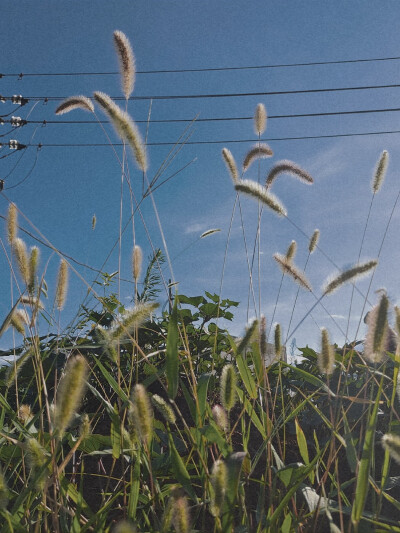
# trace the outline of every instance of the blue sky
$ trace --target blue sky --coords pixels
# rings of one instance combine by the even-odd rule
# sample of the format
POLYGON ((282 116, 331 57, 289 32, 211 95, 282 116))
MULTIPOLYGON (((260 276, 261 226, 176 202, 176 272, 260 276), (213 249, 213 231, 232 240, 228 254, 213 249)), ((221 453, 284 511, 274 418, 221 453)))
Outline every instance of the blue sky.
MULTIPOLYGON (((112 41, 113 30, 122 30, 132 42, 138 71, 235 67, 394 57, 399 55, 398 25, 400 6, 396 1, 277 2, 201 1, 103 1, 58 3, 50 1, 16 3, 3 0, 0 24, 3 46, 0 73, 114 72, 118 69, 112 41)), ((288 209, 289 217, 310 234, 318 227, 321 231, 321 246, 342 269, 355 263, 371 197, 370 181, 382 149, 389 150, 390 162, 385 184, 375 199, 362 260, 376 257, 400 185, 397 170, 400 166, 399 134, 277 141, 267 139, 398 130, 398 112, 320 117, 270 119, 264 137, 274 151, 274 157, 260 164, 261 179, 272 165, 283 158, 293 160, 311 173, 316 183, 309 188, 287 176, 280 177, 273 189, 288 209)), ((0 160, 5 193, 54 246, 83 263, 99 269, 118 236, 121 171, 110 147, 45 147, 49 144, 106 143, 102 130, 96 124, 28 124, 3 139, 17 138, 21 143, 43 143, 32 172, 21 186, 7 190, 26 176, 35 162, 36 149, 31 146, 11 173, 20 153, 0 160), (97 229, 91 231, 92 214, 97 214, 97 229)), ((240 163, 253 142, 219 144, 185 145, 164 175, 164 179, 192 161, 190 165, 154 194, 180 292, 190 295, 219 291, 224 252, 235 193, 220 154, 225 145, 240 163), (221 232, 199 241, 200 233, 216 226, 221 232)), ((134 96, 260 92, 398 84, 400 60, 263 69, 137 75, 134 96)), ((153 100, 151 115, 153 120, 206 118, 251 117, 258 102, 264 103, 270 116, 392 108, 398 107, 399 88, 347 92, 193 99, 153 100)), ((270 322, 281 275, 271 256, 276 252, 284 253, 292 238, 298 242, 297 265, 303 267, 307 256, 307 240, 288 222, 265 210, 261 229, 262 311, 270 322)), ((0 77, 0 95, 58 97, 104 91, 114 96, 121 96, 119 76, 0 77)), ((232 330, 241 334, 247 321, 248 276, 240 220, 236 212, 230 242, 222 295, 241 302, 232 330)), ((399 304, 398 283, 399 237, 397 208, 386 238, 369 300, 376 302, 375 290, 385 286, 393 304, 399 304)), ((196 122, 190 141, 256 140, 251 121, 196 122)), ((326 326, 339 344, 344 337, 320 307, 295 334, 298 345, 318 345, 318 326, 326 326)), ((186 128, 186 123, 151 123, 148 132, 149 143, 175 142, 186 128)), ((31 100, 14 114, 34 121, 53 120, 56 103, 31 100)), ((344 330, 349 307, 351 288, 344 288, 323 302, 344 330)), ((326 277, 336 270, 316 251, 306 269, 317 296, 326 277)), ((64 325, 73 318, 87 291, 79 277, 71 274, 68 304, 60 320, 64 325)), ((275 319, 281 323, 285 334, 297 287, 285 277, 275 319)), ((250 199, 241 198, 248 247, 253 247, 258 205, 250 199)), ((4 317, 10 308, 11 290, 7 259, 1 254, 0 313, 4 317)), ((58 258, 41 246, 51 309, 58 258)), ((151 202, 148 198, 141 207, 155 247, 162 246, 151 202)), ((149 180, 167 155, 171 146, 149 146, 149 180)), ((132 230, 125 232, 122 245, 122 277, 129 279, 132 230)), ((136 120, 147 120, 150 100, 131 100, 128 110, 136 120)), ((293 324, 297 323, 314 302, 313 295, 300 293, 293 324)), ((146 258, 151 252, 140 218, 136 218, 136 239, 146 258)), ((129 169, 135 193, 140 197, 143 179, 130 158, 129 169)), ((121 300, 128 306, 132 293, 131 284, 121 283, 121 300)), ((350 326, 354 334, 363 303, 358 297, 350 326)), ((68 120, 92 120, 81 110, 59 117, 68 120)), ((111 273, 118 268, 118 255, 114 252, 104 269, 111 273)), ((14 113, 15 105, 0 102, 0 114, 14 113)), ((124 189, 124 221, 130 216, 129 195, 124 189)), ((77 268, 88 283, 93 279, 93 271, 77 268)), ((9 203, 0 195, 0 214, 5 214, 9 203)), ((257 165, 246 176, 257 180, 257 165)), ((357 285, 366 292, 368 279, 357 285)), ((112 139, 119 142, 111 128, 107 129, 112 139)), ((5 123, 1 128, 5 134, 11 127, 5 123)), ((143 136, 147 128, 140 124, 143 136)), ((4 336, 3 345, 11 341, 4 336)), ((0 155, 8 153, 4 146, 0 155)))

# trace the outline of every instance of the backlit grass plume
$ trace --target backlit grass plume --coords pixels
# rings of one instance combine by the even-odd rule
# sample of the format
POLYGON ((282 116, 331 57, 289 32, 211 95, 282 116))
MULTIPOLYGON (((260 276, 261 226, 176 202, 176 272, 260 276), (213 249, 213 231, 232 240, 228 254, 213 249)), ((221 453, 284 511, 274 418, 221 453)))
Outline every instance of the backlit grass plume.
POLYGON ((132 257, 132 272, 134 280, 137 281, 139 278, 141 273, 142 263, 142 251, 140 247, 141 246, 135 245, 133 250, 132 257))
POLYGON ((26 311, 22 309, 17 309, 12 315, 10 322, 11 326, 15 328, 21 335, 25 336, 25 326, 29 324, 29 317, 26 311))
POLYGON ((287 257, 278 253, 274 253, 273 257, 283 272, 283 273, 288 275, 293 278, 295 282, 296 282, 302 287, 312 292, 312 288, 310 283, 307 279, 304 273, 299 269, 290 261, 288 261, 287 257))
POLYGON ((190 517, 188 504, 187 499, 183 492, 178 491, 174 497, 172 519, 172 523, 176 532, 177 533, 190 533, 190 517))
POLYGON ((135 79, 135 59, 129 40, 123 32, 118 30, 113 33, 114 42, 120 65, 122 84, 122 89, 126 100, 129 98, 133 90, 135 79))
POLYGON ((25 446, 26 451, 27 455, 27 459, 31 474, 36 479, 35 483, 37 488, 42 490, 44 488, 46 480, 49 475, 49 470, 46 466, 48 459, 48 455, 46 451, 34 437, 27 439, 25 446))
POLYGON ((135 159, 138 166, 141 170, 146 171, 147 167, 147 161, 145 148, 138 129, 136 125, 128 113, 122 110, 107 94, 100 92, 94 92, 94 98, 103 110, 109 117, 116 131, 123 141, 126 141, 130 146, 134 154, 135 159))
POLYGON ((388 433, 383 436, 381 442, 385 450, 388 450, 392 458, 400 465, 400 436, 398 435, 388 433))
POLYGON ((318 356, 318 366, 321 372, 327 375, 331 375, 333 371, 334 367, 335 357, 333 346, 331 345, 328 333, 326 329, 322 327, 321 332, 321 350, 318 356))
POLYGON ((128 336, 135 328, 140 326, 152 313, 158 306, 158 304, 154 302, 143 302, 136 305, 132 309, 127 311, 125 315, 119 320, 115 320, 111 325, 111 327, 108 333, 111 342, 115 342, 124 336, 128 336))
POLYGON ((256 199, 266 205, 274 211, 280 216, 286 216, 287 213, 284 207, 278 200, 275 196, 268 192, 266 188, 258 183, 254 181, 250 180, 239 180, 235 185, 235 189, 256 199))
POLYGON ((260 331, 259 335, 260 341, 259 340, 260 348, 260 353, 262 360, 264 360, 267 354, 267 342, 266 325, 267 327, 266 317, 263 315, 261 315, 260 322, 260 331))
POLYGON ((11 203, 9 206, 8 210, 7 221, 7 237, 9 244, 13 244, 13 241, 16 239, 17 235, 17 227, 18 229, 17 223, 18 213, 15 204, 11 203))
POLYGON ((215 422, 220 429, 225 432, 227 431, 229 426, 227 414, 225 410, 222 406, 217 404, 212 408, 212 412, 213 418, 215 422))
POLYGON ((388 151, 384 150, 381 155, 374 174, 372 184, 372 189, 374 194, 378 192, 380 189, 386 174, 389 158, 388 151))
POLYGON ((64 306, 66 299, 68 288, 68 266, 67 262, 63 259, 61 259, 58 272, 57 279, 55 300, 56 304, 58 310, 62 310, 64 306))
POLYGON ((228 412, 233 408, 236 402, 236 388, 237 378, 236 373, 232 364, 228 364, 223 367, 221 375, 220 388, 220 399, 223 406, 228 412))
POLYGON ((37 273, 40 254, 39 248, 37 246, 33 246, 30 251, 29 264, 29 281, 28 290, 30 294, 33 294, 35 289, 37 273))
POLYGON ((82 109, 86 111, 94 113, 94 108, 93 104, 90 99, 81 95, 69 97, 60 103, 56 110, 54 114, 61 115, 76 109, 82 109))
POLYGON ((240 353, 244 352, 248 345, 250 345, 253 341, 256 335, 258 335, 258 321, 256 318, 246 329, 245 335, 243 337, 240 341, 237 347, 237 352, 240 353))
POLYGON ((377 260, 372 260, 361 264, 358 264, 335 277, 330 281, 326 283, 325 287, 323 290, 325 295, 332 293, 340 287, 345 283, 359 278, 369 273, 373 269, 377 266, 378 262, 377 260))
POLYGON ((216 517, 221 515, 226 493, 228 475, 227 474, 227 468, 225 462, 222 460, 217 460, 214 464, 211 472, 210 481, 212 489, 212 493, 210 501, 210 510, 212 515, 216 517))
POLYGON ((222 155, 232 179, 233 183, 235 184, 239 181, 239 176, 237 166, 233 156, 230 150, 226 148, 223 148, 222 153, 222 155))
POLYGON ((54 428, 61 438, 71 422, 80 404, 84 393, 88 371, 88 366, 84 357, 80 354, 69 358, 65 368, 64 374, 58 386, 56 397, 56 404, 54 418, 54 428))
POLYGON ((283 160, 275 165, 270 171, 267 177, 266 182, 266 188, 269 189, 276 178, 278 176, 281 174, 288 174, 293 176, 297 178, 304 183, 309 184, 313 184, 313 179, 310 174, 296 164, 292 162, 287 160, 283 160))
POLYGON ((13 250, 15 258, 17 262, 19 272, 25 284, 29 287, 30 276, 29 263, 27 250, 25 242, 20 238, 15 238, 13 241, 13 250))
POLYGON ((261 135, 263 134, 266 128, 267 115, 265 107, 262 103, 259 103, 256 108, 254 118, 254 129, 256 134, 261 135))
POLYGON ((297 249, 297 245, 296 241, 293 240, 290 244, 286 253, 286 257, 287 261, 291 261, 294 259, 297 249))
POLYGON ((272 157, 273 153, 272 149, 265 143, 260 143, 251 148, 247 153, 243 161, 243 171, 247 171, 248 169, 255 160, 265 158, 272 157))
POLYGON ((148 447, 152 439, 153 427, 153 412, 145 387, 140 384, 136 384, 132 390, 130 415, 135 429, 141 441, 148 447))
POLYGON ((8 366, 5 378, 5 383, 8 389, 14 382, 19 373, 23 366, 28 360, 33 353, 33 349, 34 348, 30 347, 22 353, 19 357, 8 366))
POLYGON ((309 243, 309 252, 310 254, 313 253, 318 244, 320 233, 319 229, 315 229, 309 243))
POLYGON ((112 533, 136 533, 137 529, 133 523, 126 520, 122 520, 117 523, 114 529, 112 529, 112 533))
POLYGON ((175 424, 176 418, 174 411, 170 404, 160 396, 154 393, 151 398, 152 404, 168 423, 175 424))
POLYGON ((389 300, 386 294, 382 294, 380 301, 368 314, 367 321, 368 329, 364 345, 364 355, 367 360, 373 363, 377 363, 382 360, 387 342, 388 328, 388 316, 389 300))

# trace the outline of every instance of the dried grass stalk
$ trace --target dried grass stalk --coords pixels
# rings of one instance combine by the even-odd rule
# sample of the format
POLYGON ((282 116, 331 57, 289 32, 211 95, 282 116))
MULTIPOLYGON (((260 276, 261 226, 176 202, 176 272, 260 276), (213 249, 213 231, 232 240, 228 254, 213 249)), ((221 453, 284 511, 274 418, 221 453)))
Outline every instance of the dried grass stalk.
POLYGON ((84 96, 81 95, 69 97, 63 101, 61 103, 56 109, 55 114, 60 115, 64 114, 71 111, 75 109, 82 109, 94 113, 94 108, 93 104, 90 99, 84 96))
POLYGON ((147 164, 146 152, 138 128, 128 113, 124 111, 118 106, 113 101, 109 96, 101 92, 95 92, 94 97, 103 110, 109 117, 116 131, 123 141, 126 141, 130 146, 134 154, 135 159, 140 169, 146 172, 147 164))
POLYGON ((113 33, 114 42, 120 65, 122 84, 122 89, 126 100, 128 100, 133 90, 135 79, 135 58, 129 40, 123 32, 118 30, 113 33))

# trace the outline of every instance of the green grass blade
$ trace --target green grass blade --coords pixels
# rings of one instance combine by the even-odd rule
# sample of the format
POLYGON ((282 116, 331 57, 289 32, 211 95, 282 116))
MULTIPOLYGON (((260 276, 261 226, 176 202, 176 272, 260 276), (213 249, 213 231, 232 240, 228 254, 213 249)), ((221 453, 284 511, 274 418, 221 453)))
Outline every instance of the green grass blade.
POLYGON ((176 295, 168 327, 166 353, 166 371, 168 390, 168 394, 171 399, 175 399, 178 390, 179 372, 178 347, 179 338, 178 323, 178 298, 176 295))

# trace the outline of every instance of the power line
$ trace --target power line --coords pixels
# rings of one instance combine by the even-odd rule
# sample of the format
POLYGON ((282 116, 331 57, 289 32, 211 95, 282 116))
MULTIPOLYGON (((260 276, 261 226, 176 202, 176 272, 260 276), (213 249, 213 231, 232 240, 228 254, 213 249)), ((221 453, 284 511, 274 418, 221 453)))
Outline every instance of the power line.
MULTIPOLYGON (((162 100, 185 99, 223 98, 238 97, 265 96, 300 94, 308 94, 325 93, 351 91, 386 89, 400 88, 400 84, 389 84, 385 85, 360 86, 348 87, 330 88, 276 91, 264 91, 254 92, 232 93, 220 93, 198 94, 170 95, 135 96, 131 96, 128 100, 162 100)), ((60 101, 69 97, 64 96, 26 96, 25 98, 29 100, 42 101, 46 102, 51 101, 60 101)), ((121 96, 112 96, 112 100, 121 100, 125 101, 125 98, 121 96)), ((3 97, 7 99, 11 99, 11 97, 3 97)))
MULTIPOLYGON (((360 63, 379 62, 399 60, 400 57, 396 56, 394 57, 372 58, 360 58, 348 60, 341 60, 295 63, 272 64, 262 65, 251 65, 228 67, 218 67, 171 69, 148 70, 138 71, 135 73, 140 75, 145 74, 187 73, 204 72, 231 71, 252 70, 297 67, 319 66, 328 65, 349 64, 360 63)), ((96 76, 119 75, 119 72, 114 71, 112 72, 66 72, 56 73, 52 72, 44 73, 0 73, 0 77, 17 77, 21 79, 24 77, 36 77, 59 76, 96 76)))
MULTIPOLYGON (((373 136, 384 135, 399 134, 400 130, 394 130, 390 131, 381 131, 371 132, 351 133, 309 136, 289 137, 285 137, 264 139, 260 139, 261 142, 268 142, 301 140, 349 137, 366 136, 373 136)), ((112 146, 116 147, 123 146, 123 143, 48 143, 32 144, 27 146, 43 148, 41 147, 54 147, 56 148, 63 147, 85 148, 90 147, 103 147, 112 146)), ((190 141, 183 143, 186 145, 199 145, 218 144, 241 143, 251 143, 258 142, 259 138, 254 138, 252 139, 233 139, 223 140, 201 141, 190 141)), ((145 145, 148 146, 171 146, 176 144, 176 142, 152 142, 145 145)))
MULTIPOLYGON (((400 108, 386 108, 384 109, 373 109, 359 110, 343 111, 329 112, 307 113, 296 114, 276 115, 272 115, 268 116, 268 120, 275 119, 300 118, 313 117, 338 116, 349 115, 394 112, 399 112, 400 108)), ((97 121, 91 120, 53 120, 33 121, 29 120, 25 123, 36 124, 41 124, 45 125, 50 124, 106 124, 110 121, 104 120, 97 121)), ((248 116, 244 117, 234 117, 204 118, 199 118, 195 120, 196 123, 201 122, 212 122, 235 121, 244 121, 253 120, 254 116, 248 116)), ((186 123, 193 122, 194 119, 185 118, 183 119, 161 119, 141 120, 135 120, 136 123, 186 123)), ((7 123, 12 121, 3 121, 7 123)))

